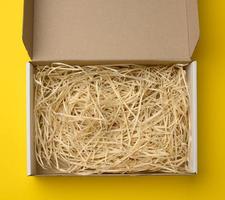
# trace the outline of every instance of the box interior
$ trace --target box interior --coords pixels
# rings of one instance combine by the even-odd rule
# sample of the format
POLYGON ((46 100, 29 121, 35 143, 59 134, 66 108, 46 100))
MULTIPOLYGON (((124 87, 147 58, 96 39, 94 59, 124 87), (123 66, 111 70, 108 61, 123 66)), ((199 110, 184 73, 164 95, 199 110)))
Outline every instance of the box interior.
MULTIPOLYGON (((38 164, 35 157, 34 140, 35 134, 33 130, 34 121, 33 116, 33 71, 35 66, 29 62, 27 65, 27 134, 27 145, 28 175, 46 175, 61 176, 59 175, 68 176, 74 175, 72 174, 65 174, 61 173, 51 170, 43 170, 38 164)), ((185 69, 187 73, 187 81, 189 89, 190 97, 190 122, 191 126, 190 131, 190 151, 188 167, 189 169, 185 175, 192 174, 197 174, 197 63, 194 61, 188 65, 185 69)), ((122 175, 171 175, 168 173, 150 173, 142 172, 144 173, 126 174, 99 174, 104 176, 107 175, 117 175, 115 176, 122 175)), ((181 173, 177 175, 182 175, 181 173)))

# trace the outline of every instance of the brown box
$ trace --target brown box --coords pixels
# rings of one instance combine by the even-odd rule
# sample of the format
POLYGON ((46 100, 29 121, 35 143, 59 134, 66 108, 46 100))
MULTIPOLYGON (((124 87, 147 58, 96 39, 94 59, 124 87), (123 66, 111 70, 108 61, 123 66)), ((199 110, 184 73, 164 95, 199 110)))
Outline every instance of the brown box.
MULTIPOLYGON (((169 63, 191 63, 186 69, 191 96, 191 103, 190 107, 191 115, 191 127, 192 151, 190 155, 190 174, 197 174, 197 93, 196 62, 192 62, 191 58, 199 37, 198 11, 197 0, 93 0, 24 0, 24 14, 23 41, 31 60, 27 65, 27 115, 28 175, 43 175, 35 160, 33 140, 34 139, 32 110, 33 106, 33 85, 32 81, 33 65, 43 63, 48 63, 52 61, 63 61, 68 63, 81 64, 95 64, 128 63, 146 64, 169 63)), ((49 174, 52 175, 60 175, 58 174, 49 174)))

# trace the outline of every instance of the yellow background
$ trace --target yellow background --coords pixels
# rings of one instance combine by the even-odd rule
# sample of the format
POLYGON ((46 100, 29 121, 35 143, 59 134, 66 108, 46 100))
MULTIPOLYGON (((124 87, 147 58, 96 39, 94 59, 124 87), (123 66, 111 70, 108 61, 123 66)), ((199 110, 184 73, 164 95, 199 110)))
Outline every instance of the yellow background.
POLYGON ((21 40, 23 0, 0 0, 0 56, 1 60, 0 65, 0 103, 0 199, 55 199, 100 199, 163 199, 192 199, 209 199, 213 198, 217 199, 224 198, 225 194, 225 100, 225 0, 199 0, 199 10, 201 30, 201 36, 200 41, 195 53, 194 58, 198 60, 198 117, 199 173, 197 176, 181 177, 95 177, 27 177, 26 174, 26 125, 25 120, 26 116, 25 109, 26 105, 25 96, 25 64, 29 59, 24 48, 21 40))

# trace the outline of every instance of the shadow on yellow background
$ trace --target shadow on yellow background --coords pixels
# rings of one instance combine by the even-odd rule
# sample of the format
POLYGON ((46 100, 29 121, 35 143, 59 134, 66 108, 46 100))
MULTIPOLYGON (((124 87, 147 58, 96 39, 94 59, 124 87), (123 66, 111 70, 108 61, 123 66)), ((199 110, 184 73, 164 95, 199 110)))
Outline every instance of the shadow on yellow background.
POLYGON ((0 11, 0 55, 1 59, 0 68, 0 148, 0 153, 1 157, 0 164, 1 175, 0 190, 0 199, 64 199, 71 198, 75 199, 92 198, 99 199, 103 198, 108 199, 183 199, 209 199, 213 198, 218 199, 225 196, 225 142, 225 119, 224 115, 225 111, 225 61, 225 0, 199 0, 199 8, 201 35, 194 57, 198 62, 198 142, 199 172, 198 176, 168 177, 62 177, 26 177, 26 125, 25 120, 26 116, 25 109, 26 104, 25 95, 25 64, 29 59, 23 46, 21 39, 23 4, 23 0, 0 1, 1 2, 0 11))

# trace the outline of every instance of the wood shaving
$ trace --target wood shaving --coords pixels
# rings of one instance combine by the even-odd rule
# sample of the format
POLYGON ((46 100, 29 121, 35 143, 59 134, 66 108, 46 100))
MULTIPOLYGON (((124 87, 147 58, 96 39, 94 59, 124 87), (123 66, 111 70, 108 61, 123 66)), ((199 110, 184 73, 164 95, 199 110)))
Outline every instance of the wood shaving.
POLYGON ((150 173, 154 172, 177 173, 182 173, 187 171, 189 148, 190 127, 189 122, 189 95, 186 80, 186 72, 183 65, 153 66, 131 65, 105 65, 83 66, 71 65, 60 63, 53 63, 47 66, 35 66, 34 85, 35 91, 34 106, 35 152, 37 161, 42 168, 48 170, 53 169, 60 173, 70 173, 80 175, 86 175, 108 173, 114 174, 129 173, 150 173))

